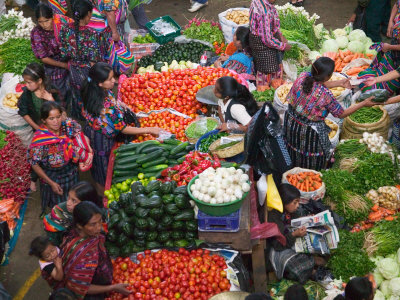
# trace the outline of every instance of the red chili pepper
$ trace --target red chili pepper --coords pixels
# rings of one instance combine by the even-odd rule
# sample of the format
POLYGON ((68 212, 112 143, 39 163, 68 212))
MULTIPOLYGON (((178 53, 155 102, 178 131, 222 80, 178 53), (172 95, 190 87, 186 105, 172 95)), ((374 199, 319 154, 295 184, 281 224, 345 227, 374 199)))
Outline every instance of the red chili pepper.
POLYGON ((182 166, 178 173, 179 175, 183 175, 189 172, 191 169, 189 165, 186 166, 185 164, 184 166, 182 166))
POLYGON ((191 175, 187 175, 186 177, 185 175, 185 180, 188 184, 190 182, 193 177, 191 175))
POLYGON ((179 174, 175 174, 172 176, 172 180, 173 180, 177 182, 181 181, 179 180, 181 179, 179 174))
POLYGON ((161 176, 163 177, 167 177, 169 173, 171 170, 171 168, 169 167, 165 169, 161 172, 161 176))
POLYGON ((204 170, 205 170, 210 167, 212 166, 212 165, 211 161, 207 160, 203 160, 200 164, 199 166, 204 170))

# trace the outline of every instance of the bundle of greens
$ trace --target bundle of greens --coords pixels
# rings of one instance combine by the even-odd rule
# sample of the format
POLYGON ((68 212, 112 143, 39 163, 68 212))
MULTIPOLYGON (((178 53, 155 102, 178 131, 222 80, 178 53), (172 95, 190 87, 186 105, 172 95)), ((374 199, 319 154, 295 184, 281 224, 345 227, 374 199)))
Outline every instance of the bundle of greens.
MULTIPOLYGON (((290 280, 284 279, 281 280, 281 281, 271 284, 268 285, 268 290, 270 290, 271 295, 273 299, 282 299, 286 292, 288 288, 294 284, 296 284, 296 282, 290 280)), ((308 297, 309 300, 317 300, 322 299, 326 296, 325 289, 320 283, 313 281, 310 280, 304 284, 304 287, 307 293, 308 297)))
POLYGON ((29 39, 21 38, 12 38, 0 46, 0 61, 2 62, 0 65, 0 75, 7 72, 16 74, 21 75, 27 64, 34 62, 39 62, 35 56, 31 48, 31 43, 29 39))
POLYGON ((270 89, 263 91, 258 91, 256 90, 252 91, 252 93, 254 97, 257 102, 268 102, 266 101, 272 102, 274 99, 275 89, 271 87, 270 89))
POLYGON ((0 17, 0 33, 2 33, 6 31, 10 31, 17 28, 17 24, 21 22, 20 21, 19 18, 15 16, 9 17, 7 17, 3 15, 3 16, 0 17))
POLYGON ((284 59, 292 59, 296 61, 300 60, 302 58, 303 54, 301 50, 297 44, 293 44, 292 43, 291 48, 289 51, 285 51, 284 54, 284 59))
POLYGON ((346 282, 353 276, 364 276, 373 271, 375 267, 375 263, 370 260, 366 252, 363 248, 364 238, 364 233, 362 232, 352 233, 345 230, 339 230, 340 241, 337 249, 333 250, 330 258, 328 262, 328 266, 332 271, 336 279, 339 278, 346 282))
POLYGON ((202 20, 194 18, 194 19, 190 20, 188 24, 184 29, 183 33, 186 37, 199 40, 206 41, 212 44, 212 43, 216 42, 220 44, 224 42, 224 37, 221 29, 220 28, 218 23, 202 19, 202 20))
POLYGON ((391 254, 396 253, 398 248, 400 248, 400 239, 398 238, 400 234, 400 219, 395 219, 391 221, 384 220, 380 222, 372 228, 370 232, 366 234, 365 241, 363 246, 367 253, 374 255, 385 256, 391 254))

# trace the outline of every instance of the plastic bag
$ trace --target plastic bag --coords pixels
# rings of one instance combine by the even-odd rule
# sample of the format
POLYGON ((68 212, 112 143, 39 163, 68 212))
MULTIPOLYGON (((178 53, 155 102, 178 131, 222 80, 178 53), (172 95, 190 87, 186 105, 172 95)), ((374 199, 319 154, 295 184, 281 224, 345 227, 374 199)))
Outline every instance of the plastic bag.
POLYGON ((283 70, 287 77, 290 81, 295 81, 297 78, 297 68, 296 64, 290 61, 286 60, 285 59, 282 63, 283 67, 283 70))
POLYGON ((380 103, 387 101, 390 95, 389 91, 388 91, 385 89, 372 89, 362 93, 361 94, 357 100, 357 102, 361 102, 372 96, 376 97, 372 100, 375 102, 380 103))
MULTIPOLYGON (((359 58, 352 61, 343 68, 342 73, 346 74, 347 75, 347 71, 352 68, 355 67, 360 67, 365 65, 369 66, 372 62, 372 60, 363 58, 359 58)), ((347 76, 352 77, 356 78, 357 76, 347 76)))
POLYGON ((272 209, 275 209, 282 213, 283 213, 283 206, 281 198, 274 181, 274 180, 271 173, 267 177, 267 186, 268 184, 267 193, 267 206, 272 209))
POLYGON ((258 199, 260 206, 263 206, 265 202, 265 200, 267 196, 267 187, 268 189, 267 179, 266 175, 262 175, 258 181, 257 181, 258 199))
POLYGON ((226 19, 225 17, 227 13, 232 11, 237 10, 249 11, 249 8, 231 8, 219 14, 218 15, 219 20, 221 27, 226 43, 227 44, 228 44, 233 41, 233 36, 236 30, 239 26, 244 26, 248 27, 250 25, 248 24, 244 24, 240 25, 232 21, 226 19))

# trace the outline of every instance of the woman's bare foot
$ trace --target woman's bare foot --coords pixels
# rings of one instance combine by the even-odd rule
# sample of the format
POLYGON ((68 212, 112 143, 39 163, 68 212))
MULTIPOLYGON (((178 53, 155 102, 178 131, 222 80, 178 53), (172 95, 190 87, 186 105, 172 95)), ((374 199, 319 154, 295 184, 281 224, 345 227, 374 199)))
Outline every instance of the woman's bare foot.
POLYGON ((32 192, 36 192, 37 190, 36 186, 36 182, 31 181, 30 184, 30 189, 32 192))

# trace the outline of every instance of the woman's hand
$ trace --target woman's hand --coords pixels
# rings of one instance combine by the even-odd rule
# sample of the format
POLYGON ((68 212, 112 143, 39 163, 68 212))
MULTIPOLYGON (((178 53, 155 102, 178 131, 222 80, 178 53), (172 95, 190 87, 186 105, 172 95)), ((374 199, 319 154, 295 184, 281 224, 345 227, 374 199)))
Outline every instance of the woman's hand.
POLYGON ((112 285, 112 291, 123 294, 123 295, 128 296, 130 294, 132 294, 130 293, 132 292, 125 288, 129 286, 129 284, 124 284, 120 283, 122 284, 116 284, 112 285))
POLYGON ((379 105, 379 103, 372 101, 372 100, 376 97, 372 96, 368 98, 362 102, 364 107, 371 107, 377 105, 379 105))
POLYGON ((376 84, 377 84, 377 80, 376 77, 369 77, 371 78, 367 78, 363 83, 368 87, 372 86, 376 84))
POLYGON ((156 127, 148 127, 147 129, 147 133, 152 135, 155 136, 159 136, 160 132, 164 130, 163 129, 156 127))
POLYGON ((354 23, 356 18, 356 14, 354 12, 349 19, 347 24, 352 23, 354 23))
POLYGON ((221 132, 228 131, 229 129, 227 125, 227 123, 223 123, 219 125, 218 128, 221 132))
POLYGON ((112 35, 112 39, 116 42, 118 42, 120 39, 120 34, 117 32, 113 32, 112 35))
POLYGON ((58 195, 62 196, 63 194, 63 190, 59 184, 53 181, 54 182, 50 183, 50 185, 52 189, 53 192, 58 195))
POLYGON ((306 227, 304 227, 304 226, 300 228, 295 230, 295 231, 292 232, 292 236, 295 237, 303 237, 307 234, 306 227))
POLYGON ((287 42, 284 48, 284 51, 289 51, 291 49, 291 45, 288 43, 287 42))
POLYGON ((57 256, 53 261, 54 265, 59 268, 62 269, 62 260, 60 256, 57 256))
POLYGON ((391 45, 387 43, 383 43, 382 50, 383 52, 387 52, 391 50, 391 45))
POLYGON ((351 89, 352 87, 350 83, 350 79, 346 78, 346 79, 341 80, 341 85, 342 87, 347 89, 351 89))
POLYGON ((387 34, 386 32, 387 37, 392 37, 393 31, 393 24, 394 26, 393 22, 389 21, 389 23, 387 29, 387 34))

